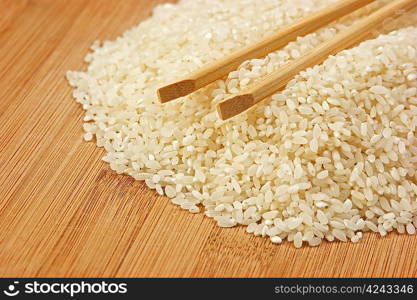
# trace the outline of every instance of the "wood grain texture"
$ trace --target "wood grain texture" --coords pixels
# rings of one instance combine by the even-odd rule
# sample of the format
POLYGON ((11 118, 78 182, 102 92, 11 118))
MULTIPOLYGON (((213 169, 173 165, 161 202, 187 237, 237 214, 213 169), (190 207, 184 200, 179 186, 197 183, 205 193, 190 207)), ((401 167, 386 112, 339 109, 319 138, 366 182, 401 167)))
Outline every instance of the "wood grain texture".
POLYGON ((0 276, 89 277, 113 276, 118 277, 309 277, 376 277, 417 276, 417 237, 392 234, 385 238, 369 233, 360 244, 326 243, 318 248, 304 248, 297 250, 287 243, 277 247, 268 241, 245 233, 244 228, 221 229, 201 214, 191 215, 131 178, 117 175, 102 161, 103 151, 93 144, 82 141, 82 108, 71 99, 71 90, 64 77, 66 70, 78 70, 85 67, 82 60, 92 42, 97 39, 112 39, 147 16, 154 5, 163 1, 133 0, 0 0, 0 255, 0 276))

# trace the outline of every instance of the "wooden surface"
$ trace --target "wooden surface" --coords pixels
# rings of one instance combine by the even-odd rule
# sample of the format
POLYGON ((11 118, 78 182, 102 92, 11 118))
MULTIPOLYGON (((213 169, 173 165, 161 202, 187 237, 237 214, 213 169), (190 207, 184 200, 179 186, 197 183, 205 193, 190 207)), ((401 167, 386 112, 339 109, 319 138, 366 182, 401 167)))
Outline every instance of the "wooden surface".
POLYGON ((417 276, 417 240, 415 236, 389 235, 386 239, 370 233, 360 244, 326 243, 318 248, 304 248, 297 250, 288 244, 277 246, 264 239, 245 233, 244 228, 223 229, 216 227, 213 221, 202 214, 194 215, 184 211, 129 177, 116 175, 101 159, 104 152, 92 143, 82 142, 82 108, 71 99, 71 91, 64 77, 66 70, 78 70, 84 67, 82 60, 92 42, 97 39, 112 39, 148 15, 152 6, 161 1, 134 0, 0 0, 0 253, 0 276, 69 276, 73 277, 104 276, 129 277, 133 276, 194 277, 229 276, 244 277, 322 276, 326 277, 355 276, 417 276))

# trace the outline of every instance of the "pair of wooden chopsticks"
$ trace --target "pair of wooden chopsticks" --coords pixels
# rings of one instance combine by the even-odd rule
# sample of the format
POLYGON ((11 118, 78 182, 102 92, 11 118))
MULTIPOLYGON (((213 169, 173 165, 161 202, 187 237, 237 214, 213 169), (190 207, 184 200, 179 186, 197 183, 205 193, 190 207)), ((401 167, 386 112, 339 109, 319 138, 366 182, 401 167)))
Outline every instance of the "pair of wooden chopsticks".
MULTIPOLYGON (((404 12, 417 6, 417 0, 394 0, 364 19, 356 23, 337 35, 332 39, 323 43, 304 56, 285 65, 275 72, 267 76, 263 81, 244 92, 224 100, 216 105, 221 120, 226 120, 247 110, 262 100, 283 88, 295 76, 303 70, 323 62, 329 55, 333 55, 358 43, 372 36, 372 30, 382 24, 386 19, 399 16, 398 11, 404 12)), ((183 79, 159 89, 157 94, 162 104, 172 100, 189 94, 223 77, 236 69, 246 60, 263 57, 269 53, 275 51, 284 46, 298 37, 312 32, 319 28, 376 0, 343 0, 334 5, 314 14, 298 23, 285 28, 253 45, 247 47, 233 54, 218 62, 206 66, 183 79)))

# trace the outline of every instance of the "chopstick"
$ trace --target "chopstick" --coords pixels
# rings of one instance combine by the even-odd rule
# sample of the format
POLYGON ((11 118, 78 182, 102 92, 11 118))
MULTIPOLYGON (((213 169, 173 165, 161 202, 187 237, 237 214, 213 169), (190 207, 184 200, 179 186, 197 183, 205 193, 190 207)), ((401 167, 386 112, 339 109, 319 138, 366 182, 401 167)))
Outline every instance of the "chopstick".
POLYGON ((376 0, 342 0, 331 6, 314 14, 307 18, 295 24, 280 30, 274 34, 229 56, 222 60, 206 66, 201 69, 174 83, 160 88, 157 93, 161 103, 165 103, 174 99, 185 96, 225 76, 229 73, 235 70, 246 60, 263 57, 272 52, 284 46, 298 37, 312 32, 321 27, 370 3, 376 0))
POLYGON ((404 12, 411 9, 417 5, 417 0, 395 0, 381 8, 369 16, 351 26, 347 29, 338 34, 332 39, 320 45, 306 55, 292 62, 285 65, 275 72, 269 75, 260 83, 252 87, 245 92, 236 95, 217 104, 217 110, 221 119, 226 120, 243 112, 250 108, 265 98, 285 87, 290 80, 302 71, 308 68, 321 63, 330 55, 333 55, 358 43, 372 36, 372 30, 382 23, 388 18, 398 17, 400 15, 395 12, 404 12))

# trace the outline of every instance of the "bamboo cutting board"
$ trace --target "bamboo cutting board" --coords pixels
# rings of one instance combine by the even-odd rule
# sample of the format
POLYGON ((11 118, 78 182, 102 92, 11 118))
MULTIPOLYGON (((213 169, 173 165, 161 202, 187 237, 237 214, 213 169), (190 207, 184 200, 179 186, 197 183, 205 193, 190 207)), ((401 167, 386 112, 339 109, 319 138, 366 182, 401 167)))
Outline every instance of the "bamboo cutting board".
POLYGON ((0 233, 0 276, 87 277, 115 276, 120 277, 305 277, 342 277, 417 276, 417 240, 415 236, 400 236, 394 233, 383 239, 374 234, 367 235, 359 244, 327 243, 317 248, 305 247, 299 250, 287 243, 276 247, 265 239, 246 234, 244 228, 223 229, 216 226, 214 221, 201 214, 193 215, 171 204, 169 200, 147 189, 144 184, 125 176, 116 175, 101 159, 104 152, 92 143, 82 142, 82 108, 71 99, 71 89, 64 78, 66 70, 79 70, 85 67, 82 60, 93 40, 114 38, 149 15, 151 8, 163 0, 0 0, 0 233))

